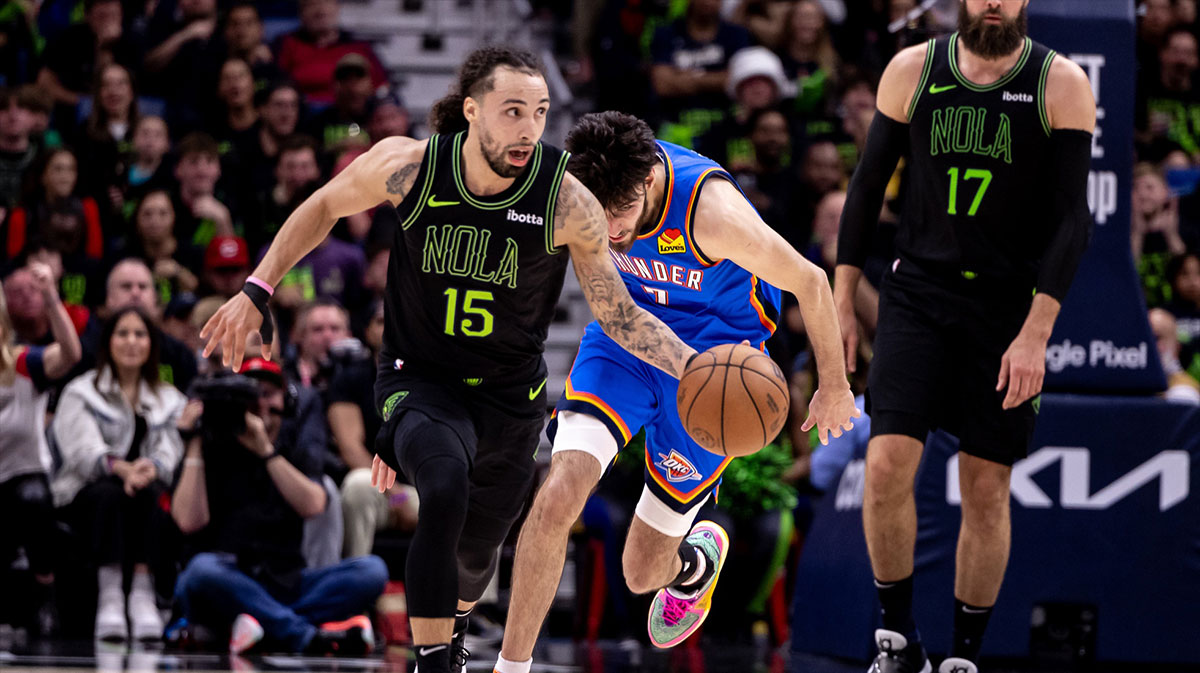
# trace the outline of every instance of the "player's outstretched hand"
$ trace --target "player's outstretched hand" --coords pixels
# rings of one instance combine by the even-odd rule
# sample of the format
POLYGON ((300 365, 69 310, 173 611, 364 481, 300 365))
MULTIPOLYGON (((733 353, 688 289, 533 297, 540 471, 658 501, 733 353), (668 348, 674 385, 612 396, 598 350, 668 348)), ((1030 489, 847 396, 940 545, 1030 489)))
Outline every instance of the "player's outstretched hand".
MULTIPOLYGON (((253 302, 246 294, 239 292, 232 298, 225 302, 203 327, 200 333, 200 337, 207 340, 202 356, 208 358, 219 344, 222 349, 222 359, 223 365, 237 371, 241 368, 245 351, 247 338, 250 334, 258 331, 263 322, 263 316, 253 302)), ((270 345, 263 344, 261 353, 264 359, 270 359, 270 345)))
POLYGON ((831 433, 834 438, 840 437, 844 431, 848 431, 853 428, 853 418, 861 417, 861 412, 855 405, 854 395, 848 387, 832 392, 818 387, 809 404, 809 414, 801 428, 805 433, 816 426, 821 444, 827 446, 831 433))
POLYGON ((1016 408, 1042 391, 1045 369, 1046 342, 1039 338, 1027 335, 1023 330, 1010 345, 1002 357, 996 391, 1003 391, 1007 385, 1007 392, 1001 407, 1006 410, 1016 408))
POLYGON ((396 478, 396 472, 382 461, 377 454, 373 459, 372 466, 371 483, 373 487, 377 488, 380 493, 384 493, 394 485, 396 478))

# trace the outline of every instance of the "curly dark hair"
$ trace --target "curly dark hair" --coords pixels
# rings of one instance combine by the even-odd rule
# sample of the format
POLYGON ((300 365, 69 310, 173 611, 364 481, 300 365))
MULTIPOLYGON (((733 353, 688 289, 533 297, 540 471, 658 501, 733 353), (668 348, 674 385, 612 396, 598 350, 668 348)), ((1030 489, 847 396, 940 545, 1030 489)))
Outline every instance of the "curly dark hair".
POLYGON ((640 188, 658 160, 654 134, 648 124, 634 116, 614 111, 585 114, 567 135, 565 147, 571 154, 568 164, 568 171, 587 187, 606 210, 632 202, 639 196, 640 188))
POLYGON ((434 133, 447 134, 468 130, 468 123, 462 112, 463 101, 468 97, 478 98, 494 88, 494 71, 499 67, 507 67, 522 73, 546 77, 540 60, 532 53, 525 50, 501 46, 487 46, 476 49, 467 56, 458 72, 458 79, 449 94, 436 102, 429 113, 429 124, 434 133))

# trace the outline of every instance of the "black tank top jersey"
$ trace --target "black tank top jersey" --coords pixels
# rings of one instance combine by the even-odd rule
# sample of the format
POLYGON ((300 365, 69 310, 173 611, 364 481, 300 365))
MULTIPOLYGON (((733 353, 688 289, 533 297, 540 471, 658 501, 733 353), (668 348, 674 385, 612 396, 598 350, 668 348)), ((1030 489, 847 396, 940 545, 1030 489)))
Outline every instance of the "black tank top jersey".
POLYGON ((569 254, 553 245, 555 204, 569 154, 539 142, 522 174, 503 192, 485 197, 473 195, 466 186, 460 159, 466 133, 447 136, 435 134, 430 140, 412 189, 397 208, 401 225, 393 242, 385 301, 384 364, 402 360, 405 368, 448 380, 463 380, 469 385, 515 383, 531 380, 539 371, 544 344, 563 283, 569 254))
POLYGON ((1052 172, 1050 129, 1045 106, 1045 83, 1055 52, 1027 38, 1020 59, 1010 72, 992 84, 982 86, 970 82, 957 67, 958 33, 930 41, 924 69, 908 111, 911 145, 906 202, 896 240, 898 254, 930 268, 1030 290, 1034 287, 1038 264, 1053 232, 1052 207, 1056 177, 1052 172))

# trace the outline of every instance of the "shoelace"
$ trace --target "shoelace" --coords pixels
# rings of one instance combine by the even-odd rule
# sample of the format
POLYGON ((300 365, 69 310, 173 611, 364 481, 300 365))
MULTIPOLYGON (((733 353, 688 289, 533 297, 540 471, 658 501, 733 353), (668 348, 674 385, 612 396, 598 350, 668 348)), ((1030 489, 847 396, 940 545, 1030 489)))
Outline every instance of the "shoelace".
POLYGON ((464 668, 470 656, 470 652, 462 644, 455 644, 451 655, 457 667, 461 669, 464 668))
POLYGON ((674 597, 668 592, 664 592, 663 620, 666 625, 671 626, 677 625, 686 615, 693 601, 674 597))

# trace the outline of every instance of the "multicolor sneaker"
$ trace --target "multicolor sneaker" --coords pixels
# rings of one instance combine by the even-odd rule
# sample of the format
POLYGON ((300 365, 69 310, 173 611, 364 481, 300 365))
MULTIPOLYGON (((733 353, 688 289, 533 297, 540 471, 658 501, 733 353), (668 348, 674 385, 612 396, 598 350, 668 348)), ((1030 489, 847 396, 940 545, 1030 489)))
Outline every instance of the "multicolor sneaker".
POLYGON ((648 629, 651 643, 659 648, 670 648, 682 642, 699 628, 708 615, 711 605, 712 595, 729 547, 729 539, 723 528, 712 521, 701 521, 695 525, 686 540, 705 554, 707 561, 715 570, 707 582, 690 597, 681 598, 669 588, 660 589, 655 597, 649 612, 648 629))
POLYGON ((265 634, 263 627, 254 617, 245 613, 238 615, 233 624, 229 644, 229 651, 233 654, 240 654, 249 650, 262 641, 265 634))

